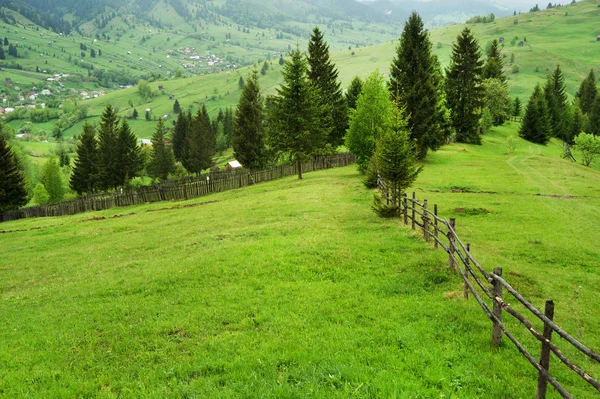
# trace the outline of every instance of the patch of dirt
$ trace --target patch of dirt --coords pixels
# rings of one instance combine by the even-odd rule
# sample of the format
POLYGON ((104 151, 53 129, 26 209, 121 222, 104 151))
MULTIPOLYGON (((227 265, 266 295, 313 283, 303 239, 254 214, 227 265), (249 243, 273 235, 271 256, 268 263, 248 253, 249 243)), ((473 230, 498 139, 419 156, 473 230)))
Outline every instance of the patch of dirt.
POLYGON ((579 198, 585 198, 585 196, 581 196, 565 195, 547 194, 533 194, 533 196, 542 197, 562 198, 566 199, 579 198))
POLYGON ((462 213, 466 215, 480 215, 495 214, 498 212, 493 211, 483 208, 457 208, 456 207, 455 212, 460 213, 462 213))
POLYGON ((154 209, 149 209, 145 211, 147 212, 154 212, 161 211, 178 209, 194 207, 208 204, 220 202, 219 200, 212 200, 214 201, 210 201, 195 203, 183 205, 179 205, 171 207, 162 208, 154 209))
POLYGON ((64 225, 61 222, 61 224, 54 226, 41 226, 33 227, 29 229, 25 229, 5 230, 0 230, 0 234, 6 234, 11 233, 22 232, 38 230, 46 229, 55 227, 64 225))

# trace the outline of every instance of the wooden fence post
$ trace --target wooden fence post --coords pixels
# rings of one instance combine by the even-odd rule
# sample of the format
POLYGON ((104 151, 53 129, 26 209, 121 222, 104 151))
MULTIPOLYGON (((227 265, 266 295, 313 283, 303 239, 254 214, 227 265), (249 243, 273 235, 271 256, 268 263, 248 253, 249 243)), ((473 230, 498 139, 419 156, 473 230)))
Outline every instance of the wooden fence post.
POLYGON ((454 233, 456 226, 455 218, 450 218, 449 224, 451 228, 449 229, 448 234, 448 252, 449 256, 448 265, 449 269, 454 270, 455 266, 454 257, 454 251, 455 247, 454 242, 454 233))
POLYGON ((465 299, 468 299, 469 288, 467 282, 469 280, 470 268, 469 257, 470 249, 470 245, 468 242, 466 245, 466 250, 467 252, 465 258, 465 280, 463 290, 463 294, 465 299))
POLYGON ((438 249, 438 222, 437 217, 438 213, 437 204, 434 204, 434 216, 435 214, 434 221, 434 237, 435 235, 434 244, 434 248, 438 249))
POLYGON ((411 205, 412 213, 412 230, 415 230, 416 220, 415 214, 415 210, 416 204, 415 206, 416 198, 416 194, 413 190, 412 197, 412 207, 411 205))
MULTIPOLYGON (((495 315, 499 322, 495 321, 493 321, 493 327, 492 338, 494 346, 500 346, 502 339, 502 331, 499 323, 503 322, 502 321, 502 308, 499 302, 494 299, 497 297, 502 300, 502 286, 500 282, 494 279, 492 289, 492 293, 494 298, 493 303, 493 314, 495 315)), ((493 271, 496 276, 502 277, 502 267, 496 267, 493 271)))
MULTIPOLYGON (((540 365, 547 371, 549 371, 550 353, 550 347, 547 342, 542 342, 541 348, 540 365)), ((545 399, 548 380, 540 371, 538 374, 538 382, 536 394, 536 399, 545 399)), ((554 302, 551 300, 545 302, 545 315, 548 319, 553 320, 554 312, 554 302)), ((552 329, 547 323, 544 323, 543 337, 550 341, 551 341, 552 329)))
POLYGON ((424 199, 423 206, 423 219, 422 217, 423 226, 424 238, 426 242, 430 242, 429 233, 429 217, 427 211, 428 213, 428 203, 427 199, 424 199))
POLYGON ((408 223, 408 215, 407 198, 407 194, 405 193, 403 193, 403 208, 404 224, 407 225, 408 223))

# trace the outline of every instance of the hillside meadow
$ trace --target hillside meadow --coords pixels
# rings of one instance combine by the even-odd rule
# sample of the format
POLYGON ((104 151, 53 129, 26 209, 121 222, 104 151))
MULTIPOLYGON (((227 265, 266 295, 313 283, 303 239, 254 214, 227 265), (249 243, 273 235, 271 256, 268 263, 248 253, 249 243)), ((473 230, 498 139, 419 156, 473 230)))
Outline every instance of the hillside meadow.
MULTIPOLYGON (((6 397, 260 397, 521 398, 534 396, 537 373, 507 340, 498 349, 491 348, 491 324, 474 300, 462 300, 462 281, 447 269, 447 256, 395 219, 380 219, 370 210, 373 193, 363 187, 360 176, 353 166, 306 174, 300 181, 293 177, 183 202, 166 202, 58 218, 29 219, 1 224, 0 285, 2 323, 0 327, 0 393, 6 397)), ((507 154, 506 138, 516 135, 516 124, 510 123, 485 134, 483 146, 452 144, 431 155, 414 187, 418 198, 439 204, 440 215, 456 217, 459 237, 472 244, 472 253, 487 270, 501 265, 508 281, 540 308, 548 298, 556 302, 556 322, 596 351, 600 346, 598 246, 600 172, 562 159, 556 142, 543 147, 520 140, 513 154, 507 154)), ((575 397, 592 397, 593 391, 553 358, 551 371, 575 397)), ((537 355, 540 345, 506 315, 507 326, 537 355)), ((600 376, 600 367, 565 348, 565 352, 595 376, 600 376)), ((549 387, 549 398, 559 396, 549 387)))

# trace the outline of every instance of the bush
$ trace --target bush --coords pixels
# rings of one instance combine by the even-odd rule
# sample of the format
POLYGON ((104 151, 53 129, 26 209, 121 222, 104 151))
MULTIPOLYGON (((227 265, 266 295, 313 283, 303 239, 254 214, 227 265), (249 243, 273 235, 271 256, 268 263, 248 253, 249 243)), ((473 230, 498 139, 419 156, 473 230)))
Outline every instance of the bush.
POLYGON ((517 144, 517 139, 513 136, 509 136, 507 139, 506 144, 508 149, 508 153, 510 154, 514 154, 513 153, 516 148, 517 144))
POLYGON ((520 67, 516 64, 514 64, 512 68, 512 73, 515 74, 519 72, 520 71, 520 67))
POLYGON ((600 153, 600 138, 591 134, 581 133, 574 140, 576 149, 580 154, 582 158, 581 163, 586 166, 590 166, 592 162, 600 153))

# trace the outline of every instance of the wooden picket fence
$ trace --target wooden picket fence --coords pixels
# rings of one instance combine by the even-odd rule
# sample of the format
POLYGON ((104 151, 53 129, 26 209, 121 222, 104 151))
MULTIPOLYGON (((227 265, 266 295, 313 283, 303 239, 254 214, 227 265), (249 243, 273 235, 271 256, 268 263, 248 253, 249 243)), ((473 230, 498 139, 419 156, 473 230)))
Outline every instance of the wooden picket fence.
POLYGON ((600 393, 600 383, 562 352, 552 340, 552 332, 556 333, 579 352, 595 362, 600 362, 600 355, 583 344, 553 322, 554 312, 554 304, 552 300, 546 301, 544 312, 540 311, 511 286, 502 276, 504 271, 499 266, 490 272, 486 271, 471 254, 471 247, 469 243, 465 243, 458 237, 455 218, 446 219, 439 217, 437 203, 431 208, 426 199, 418 201, 414 191, 410 198, 404 193, 397 193, 382 179, 378 176, 377 185, 382 197, 388 205, 397 207, 400 217, 406 226, 410 223, 412 230, 422 230, 425 241, 434 243, 435 248, 443 248, 448 254, 448 265, 451 270, 457 271, 464 281, 463 294, 465 299, 472 295, 492 322, 492 343, 497 346, 501 343, 504 334, 538 371, 536 398, 541 399, 546 397, 547 384, 550 383, 563 398, 573 398, 566 390, 549 372, 551 351, 569 368, 600 393), (521 323, 541 344, 541 352, 539 362, 507 328, 503 321, 504 311, 521 323), (530 317, 535 317, 543 322, 543 330, 541 334, 526 317, 514 309, 503 297, 504 289, 527 310, 530 317))
MULTIPOLYGON (((149 187, 143 187, 137 190, 122 190, 85 196, 55 203, 23 208, 0 214, 0 222, 15 220, 25 218, 71 215, 84 212, 105 210, 110 208, 162 201, 177 200, 185 200, 209 194, 243 187, 277 179, 288 176, 297 174, 297 163, 281 165, 258 171, 251 171, 244 169, 234 169, 227 171, 213 172, 196 177, 179 180, 164 181, 159 184, 149 187)), ((302 173, 349 165, 356 162, 355 156, 351 152, 329 156, 315 157, 301 164, 302 173)))

